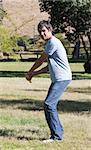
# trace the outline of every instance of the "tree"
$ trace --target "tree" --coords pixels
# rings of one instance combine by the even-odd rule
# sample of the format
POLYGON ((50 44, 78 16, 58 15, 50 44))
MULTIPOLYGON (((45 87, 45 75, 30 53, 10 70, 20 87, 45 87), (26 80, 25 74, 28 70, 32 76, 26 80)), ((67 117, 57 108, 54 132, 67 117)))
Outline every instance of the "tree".
MULTIPOLYGON (((83 46, 84 44, 83 34, 84 36, 88 31, 90 34, 91 28, 91 0, 59 0, 50 0, 52 1, 46 0, 40 0, 39 3, 41 12, 42 11, 47 11, 50 16, 49 20, 50 19, 52 24, 55 31, 56 32, 65 32, 66 35, 69 41, 73 43, 76 41, 77 41, 78 37, 82 39, 83 46)), ((84 45, 84 48, 86 52, 87 58, 89 56, 87 49, 86 50, 84 45)))
POLYGON ((13 20, 11 18, 7 11, 3 9, 3 0, 0 0, 0 52, 7 54, 7 55, 13 53, 14 55, 14 52, 20 49, 19 46, 23 46, 25 51, 27 48, 26 43, 26 39, 25 41, 22 36, 21 38, 17 33, 18 30, 25 25, 30 22, 34 19, 35 19, 36 16, 34 14, 32 17, 25 21, 19 26, 17 26, 13 20), (7 18, 11 24, 11 28, 9 29, 3 25, 3 18, 7 18))
POLYGON ((18 50, 16 49, 18 49, 17 42, 17 38, 18 38, 17 34, 12 34, 14 35, 10 34, 13 33, 6 27, 4 27, 2 22, 3 18, 8 14, 6 12, 3 8, 3 2, 4 1, 0 0, 0 52, 7 55, 8 56, 12 53, 14 53, 14 49, 18 50))
POLYGON ((80 44, 79 42, 81 41, 83 45, 87 58, 88 60, 91 53, 91 0, 50 0, 52 1, 46 0, 39 0, 39 3, 41 12, 46 11, 50 16, 49 18, 53 26, 55 32, 64 32, 68 40, 72 43, 76 43, 74 48, 73 55, 74 58, 74 54, 77 54, 79 58, 79 52, 80 44), (84 40, 84 36, 87 36, 89 41, 90 51, 90 53, 88 52, 85 41, 84 40), (78 50, 78 54, 77 52, 78 50))

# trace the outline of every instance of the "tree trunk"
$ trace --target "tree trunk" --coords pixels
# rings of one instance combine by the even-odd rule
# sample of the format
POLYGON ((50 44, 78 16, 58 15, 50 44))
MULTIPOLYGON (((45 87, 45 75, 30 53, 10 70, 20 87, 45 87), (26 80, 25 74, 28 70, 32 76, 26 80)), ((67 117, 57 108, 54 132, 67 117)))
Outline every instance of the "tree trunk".
POLYGON ((87 34, 90 46, 90 56, 91 54, 91 33, 89 32, 87 32, 87 34))
POLYGON ((84 49, 86 53, 87 59, 89 56, 89 54, 86 48, 86 45, 82 35, 80 35, 82 42, 84 49))
POLYGON ((80 39, 78 38, 77 37, 76 41, 72 55, 73 54, 72 58, 73 57, 74 59, 78 59, 79 58, 80 46, 80 39))
MULTIPOLYGON (((89 54, 86 48, 86 46, 82 36, 81 37, 84 48, 85 51, 87 56, 87 60, 84 65, 85 73, 91 73, 91 55, 89 58, 89 54)), ((90 44, 90 54, 91 52, 91 41, 90 34, 87 34, 90 44)))

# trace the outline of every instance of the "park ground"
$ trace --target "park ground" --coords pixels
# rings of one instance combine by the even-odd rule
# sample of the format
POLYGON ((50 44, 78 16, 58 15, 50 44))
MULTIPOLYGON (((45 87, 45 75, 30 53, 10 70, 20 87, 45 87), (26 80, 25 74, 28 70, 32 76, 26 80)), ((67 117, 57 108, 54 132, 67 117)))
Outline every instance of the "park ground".
POLYGON ((91 80, 73 80, 63 95, 60 102, 58 107, 59 117, 61 120, 64 127, 65 134, 64 135, 64 140, 60 142, 56 142, 48 144, 46 144, 42 143, 42 140, 48 138, 50 133, 46 123, 43 108, 43 101, 47 93, 48 88, 50 84, 50 79, 48 78, 33 78, 32 83, 29 83, 23 76, 22 78, 18 77, 13 78, 7 77, 1 77, 0 80, 0 150, 90 150, 91 148, 91 80))

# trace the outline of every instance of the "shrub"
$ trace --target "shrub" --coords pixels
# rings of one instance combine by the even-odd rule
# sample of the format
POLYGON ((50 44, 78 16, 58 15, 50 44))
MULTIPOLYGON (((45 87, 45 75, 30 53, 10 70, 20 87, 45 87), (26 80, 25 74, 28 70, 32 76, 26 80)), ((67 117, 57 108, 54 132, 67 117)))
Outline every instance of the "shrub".
POLYGON ((19 46, 18 48, 17 41, 18 35, 14 34, 12 36, 12 32, 7 28, 2 25, 0 25, 0 52, 6 53, 10 54, 15 52, 14 51, 18 50, 19 46))

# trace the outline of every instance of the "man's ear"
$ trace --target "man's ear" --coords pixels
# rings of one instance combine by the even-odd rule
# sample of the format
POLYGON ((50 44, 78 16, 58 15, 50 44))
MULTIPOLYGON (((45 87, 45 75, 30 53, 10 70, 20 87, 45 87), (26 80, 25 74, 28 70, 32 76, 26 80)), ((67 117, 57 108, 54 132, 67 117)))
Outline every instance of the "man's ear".
POLYGON ((49 27, 48 30, 48 31, 52 33, 52 31, 49 27))

